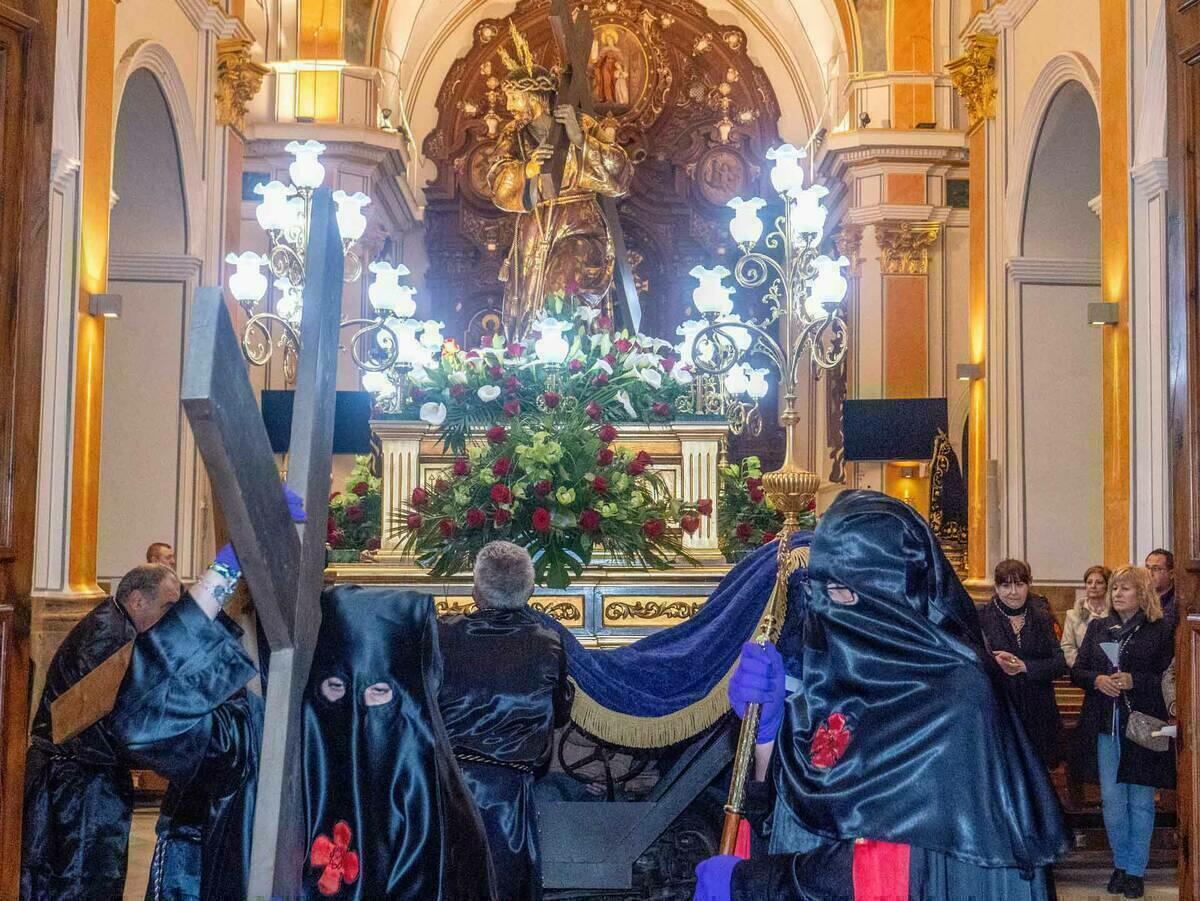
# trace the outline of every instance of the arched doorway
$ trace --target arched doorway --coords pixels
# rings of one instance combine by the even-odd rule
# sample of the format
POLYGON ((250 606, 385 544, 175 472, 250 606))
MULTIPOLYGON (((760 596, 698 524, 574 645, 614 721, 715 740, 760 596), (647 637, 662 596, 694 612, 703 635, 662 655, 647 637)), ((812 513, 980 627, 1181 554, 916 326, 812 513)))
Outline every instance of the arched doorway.
MULTIPOLYGON (((109 291, 123 296, 122 318, 111 323, 106 334, 98 548, 98 579, 112 581, 142 560, 148 543, 166 541, 181 551, 182 442, 182 424, 179 394, 186 307, 199 264, 187 256, 188 232, 183 166, 172 112, 160 81, 147 69, 137 69, 129 76, 121 98, 115 138, 110 246, 109 291)), ((180 554, 180 573, 190 576, 191 560, 180 554)))

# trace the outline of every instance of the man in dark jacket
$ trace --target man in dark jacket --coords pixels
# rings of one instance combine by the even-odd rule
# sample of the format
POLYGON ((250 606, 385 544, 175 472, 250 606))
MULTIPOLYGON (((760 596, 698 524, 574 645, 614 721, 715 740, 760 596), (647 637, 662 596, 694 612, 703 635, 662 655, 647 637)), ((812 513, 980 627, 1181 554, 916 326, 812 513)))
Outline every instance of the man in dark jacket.
POLYGON ((442 621, 438 630, 445 671, 438 702, 456 757, 483 816, 501 901, 537 901, 542 895, 536 816, 532 791, 536 772, 548 764, 555 728, 567 722, 573 690, 567 679, 565 657, 559 636, 543 625, 526 606, 535 584, 529 552, 513 543, 496 541, 481 549, 475 562, 473 595, 478 611, 442 621))
POLYGON ((1151 575, 1152 586, 1158 595, 1162 609, 1164 626, 1169 633, 1173 635, 1178 621, 1178 608, 1176 597, 1174 575, 1174 554, 1167 549, 1157 548, 1147 555, 1145 565, 1151 575))

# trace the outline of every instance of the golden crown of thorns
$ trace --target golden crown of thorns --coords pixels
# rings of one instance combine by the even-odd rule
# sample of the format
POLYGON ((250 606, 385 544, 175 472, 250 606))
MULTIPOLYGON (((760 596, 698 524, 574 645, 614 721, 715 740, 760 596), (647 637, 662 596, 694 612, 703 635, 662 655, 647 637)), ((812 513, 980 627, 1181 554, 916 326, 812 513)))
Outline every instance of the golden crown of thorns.
POLYGON ((510 19, 510 35, 516 55, 515 59, 503 47, 499 47, 499 53, 508 73, 504 81, 506 85, 520 91, 553 92, 558 88, 558 81, 549 70, 535 62, 527 40, 510 19))

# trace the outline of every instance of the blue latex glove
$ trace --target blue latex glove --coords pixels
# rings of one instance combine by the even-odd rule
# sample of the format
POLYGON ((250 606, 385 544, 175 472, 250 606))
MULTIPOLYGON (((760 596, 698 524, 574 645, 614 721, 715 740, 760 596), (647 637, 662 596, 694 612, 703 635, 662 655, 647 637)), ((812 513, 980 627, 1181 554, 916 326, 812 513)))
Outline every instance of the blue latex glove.
POLYGON ((283 485, 283 490, 290 514, 294 523, 302 523, 306 522, 306 514, 303 507, 303 502, 299 495, 290 489, 285 482, 283 485))
POLYGON ((756 740, 760 744, 774 740, 782 721, 786 691, 784 663, 781 656, 773 643, 767 642, 763 647, 754 642, 748 642, 743 645, 741 657, 729 684, 728 695, 731 706, 738 717, 743 719, 748 704, 756 703, 762 706, 756 740))
POLYGON ((235 572, 240 572, 240 564, 237 556, 232 544, 227 544, 219 549, 214 560, 213 565, 221 565, 235 572))
POLYGON ((702 861, 696 867, 697 880, 694 901, 730 901, 733 869, 741 859, 730 854, 712 857, 702 861))

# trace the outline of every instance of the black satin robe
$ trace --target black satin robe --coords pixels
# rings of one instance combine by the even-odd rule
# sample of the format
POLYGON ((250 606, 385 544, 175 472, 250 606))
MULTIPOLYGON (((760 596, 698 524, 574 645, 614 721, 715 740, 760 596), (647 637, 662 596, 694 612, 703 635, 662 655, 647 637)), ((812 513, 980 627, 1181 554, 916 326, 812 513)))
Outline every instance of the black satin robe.
POLYGON ((437 705, 442 666, 432 597, 410 591, 341 584, 326 591, 322 599, 322 622, 303 705, 303 773, 309 854, 303 865, 305 898, 423 901, 495 901, 484 824, 456 765, 437 705), (368 707, 366 703, 371 686, 385 686, 392 691, 389 701, 368 707), (344 686, 344 695, 331 701, 320 689, 332 677, 344 686))
POLYGON ((573 693, 567 678, 566 660, 559 635, 546 627, 526 608, 516 610, 486 609, 445 619, 439 624, 440 642, 446 670, 438 701, 456 756, 481 812, 486 828, 501 901, 537 901, 542 895, 539 846, 533 788, 535 774, 549 761, 555 728, 567 722, 573 693))
POLYGON ((45 685, 32 728, 32 742, 27 759, 22 858, 21 897, 33 901, 70 901, 121 897, 124 886, 133 795, 129 766, 104 719, 58 747, 51 742, 50 703, 137 635, 132 623, 111 597, 87 614, 65 638, 47 670, 45 685))

